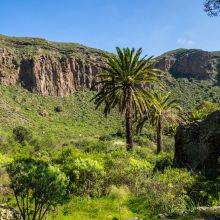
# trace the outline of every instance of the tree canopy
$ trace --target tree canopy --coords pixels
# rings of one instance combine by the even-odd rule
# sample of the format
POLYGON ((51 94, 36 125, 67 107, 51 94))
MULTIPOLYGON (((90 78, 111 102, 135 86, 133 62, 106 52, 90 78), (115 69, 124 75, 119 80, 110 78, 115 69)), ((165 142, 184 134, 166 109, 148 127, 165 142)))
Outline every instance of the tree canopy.
POLYGON ((205 8, 204 10, 206 11, 209 16, 216 16, 220 15, 220 0, 206 0, 204 4, 205 8))
POLYGON ((16 159, 12 162, 8 164, 6 168, 11 182, 10 186, 14 193, 19 211, 21 215, 22 219, 42 220, 46 215, 50 209, 55 208, 57 205, 62 204, 67 201, 67 190, 68 180, 64 173, 63 173, 57 168, 48 164, 47 162, 27 157, 22 157, 16 159))
POLYGON ((93 98, 97 109, 101 104, 104 104, 104 112, 106 115, 110 113, 110 110, 117 106, 121 114, 125 115, 125 122, 127 146, 127 150, 131 150, 133 147, 132 134, 132 117, 136 114, 143 112, 148 104, 146 100, 146 88, 151 86, 153 83, 158 82, 158 75, 162 72, 154 67, 154 61, 153 57, 142 57, 142 49, 138 49, 138 50, 126 48, 121 49, 117 47, 117 55, 105 55, 106 61, 106 66, 102 67, 103 71, 99 76, 100 81, 96 84, 101 84, 102 88, 97 95, 93 98))

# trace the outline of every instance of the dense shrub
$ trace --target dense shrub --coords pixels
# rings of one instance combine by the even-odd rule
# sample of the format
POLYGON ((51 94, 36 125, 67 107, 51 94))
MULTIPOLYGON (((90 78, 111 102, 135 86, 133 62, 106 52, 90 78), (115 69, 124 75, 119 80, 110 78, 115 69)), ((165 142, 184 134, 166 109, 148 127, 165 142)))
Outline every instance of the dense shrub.
POLYGON ((105 168, 108 172, 107 179, 106 178, 107 183, 105 184, 110 185, 112 184, 118 186, 123 185, 127 185, 132 192, 133 193, 137 194, 137 192, 142 181, 149 177, 151 175, 153 168, 153 164, 143 159, 136 159, 134 156, 130 155, 122 150, 120 150, 113 152, 105 156, 105 168))
POLYGON ((69 188, 72 194, 77 195, 84 195, 97 196, 101 194, 102 189, 103 179, 105 175, 104 167, 103 167, 102 163, 88 157, 83 157, 79 155, 74 155, 74 152, 70 149, 66 149, 61 152, 61 153, 55 161, 59 164, 62 171, 69 177, 70 181, 70 183, 69 188))
POLYGON ((14 193, 16 199, 17 205, 21 215, 22 219, 31 219, 35 220, 44 218, 48 212, 50 210, 60 204, 62 204, 67 201, 67 186, 68 182, 66 176, 57 168, 41 160, 37 160, 32 158, 19 158, 8 164, 6 168, 8 174, 11 182, 10 186, 14 193))
POLYGON ((192 122, 200 120, 204 120, 207 116, 213 112, 218 110, 220 109, 220 105, 218 103, 214 103, 207 101, 205 101, 203 102, 195 108, 186 116, 187 120, 192 122))
POLYGON ((189 172, 185 170, 171 169, 167 169, 162 173, 157 172, 153 178, 148 178, 142 188, 142 191, 138 197, 131 199, 129 207, 134 211, 145 216, 153 216, 157 215, 161 213, 169 215, 175 215, 182 214, 187 208, 189 197, 187 194, 187 189, 189 189, 193 183, 194 179, 189 172))
POLYGON ((62 106, 56 106, 54 109, 54 111, 58 113, 62 112, 63 109, 62 106))
POLYGON ((26 142, 30 142, 33 138, 32 132, 26 128, 21 126, 19 126, 13 129, 13 133, 15 140, 16 140, 20 143, 24 143, 26 140, 26 142))
POLYGON ((215 180, 211 180, 207 179, 202 175, 197 175, 196 180, 192 186, 188 191, 189 196, 190 194, 191 199, 196 206, 218 206, 220 203, 220 178, 218 178, 215 180))
POLYGON ((72 144, 79 149, 87 153, 99 153, 106 152, 108 151, 110 142, 106 140, 105 141, 94 139, 85 139, 81 138, 83 139, 70 143, 72 144))
POLYGON ((127 186, 122 186, 118 187, 113 185, 109 187, 109 194, 108 192, 109 197, 113 198, 111 199, 116 199, 120 201, 123 201, 129 198, 130 194, 130 192, 127 186))
POLYGON ((112 135, 119 138, 124 138, 125 137, 125 133, 123 129, 119 129, 112 135))
POLYGON ((99 140, 102 141, 110 141, 114 138, 110 135, 103 135, 99 137, 99 140))
POLYGON ((154 143, 149 139, 145 136, 141 135, 143 136, 135 136, 134 138, 134 142, 139 146, 153 146, 156 144, 154 143))
POLYGON ((158 155, 157 156, 156 161, 154 169, 156 171, 164 171, 165 168, 170 167, 172 166, 173 162, 173 154, 169 153, 162 152, 158 155))

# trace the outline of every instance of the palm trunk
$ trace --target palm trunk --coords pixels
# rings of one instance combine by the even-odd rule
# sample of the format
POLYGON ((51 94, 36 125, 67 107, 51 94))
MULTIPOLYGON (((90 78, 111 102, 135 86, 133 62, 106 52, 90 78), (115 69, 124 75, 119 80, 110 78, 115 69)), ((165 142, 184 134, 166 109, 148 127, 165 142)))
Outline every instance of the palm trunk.
POLYGON ((158 154, 162 151, 163 147, 163 126, 162 119, 161 116, 158 120, 157 127, 157 154, 158 154))
POLYGON ((125 116, 126 124, 126 136, 127 150, 129 151, 133 149, 133 145, 132 132, 132 120, 131 103, 131 91, 129 87, 127 90, 127 91, 126 110, 125 116))

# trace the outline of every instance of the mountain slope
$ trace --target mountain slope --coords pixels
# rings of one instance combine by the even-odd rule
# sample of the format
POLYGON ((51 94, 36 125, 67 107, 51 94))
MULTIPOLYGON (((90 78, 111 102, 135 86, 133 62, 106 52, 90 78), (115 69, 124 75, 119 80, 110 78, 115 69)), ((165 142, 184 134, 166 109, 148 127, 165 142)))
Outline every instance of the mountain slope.
MULTIPOLYGON (((71 95, 74 91, 91 90, 95 81, 94 77, 100 72, 99 66, 103 65, 104 61, 101 55, 106 52, 100 50, 87 47, 79 44, 71 43, 57 43, 38 38, 25 38, 9 37, 0 35, 0 84, 11 86, 15 86, 20 85, 30 91, 46 96, 59 96, 63 97, 71 95)), ((157 60, 157 67, 165 70, 167 74, 164 79, 167 85, 167 90, 171 91, 175 97, 179 98, 185 107, 192 107, 205 100, 220 102, 220 52, 210 52, 192 49, 191 50, 183 49, 178 49, 166 53, 156 58, 157 60)))
POLYGON ((49 42, 43 39, 35 38, 19 38, 0 36, 0 84, 11 85, 21 84, 22 86, 30 91, 44 95, 63 96, 67 96, 73 93, 73 91, 91 88, 94 81, 94 76, 100 71, 98 66, 103 63, 102 55, 103 51, 90 48, 78 44, 70 43, 59 43, 49 42))
POLYGON ((70 141, 73 139, 92 137, 97 137, 108 134, 114 133, 121 128, 122 124, 121 118, 118 114, 114 112, 106 119, 102 113, 102 110, 95 110, 94 104, 90 101, 93 95, 93 92, 77 92, 72 96, 64 98, 60 97, 42 96, 31 93, 20 87, 13 87, 1 86, 0 95, 1 95, 0 104, 0 143, 1 141, 1 133, 11 134, 13 128, 19 126, 23 126, 28 128, 38 137, 59 141, 70 141))

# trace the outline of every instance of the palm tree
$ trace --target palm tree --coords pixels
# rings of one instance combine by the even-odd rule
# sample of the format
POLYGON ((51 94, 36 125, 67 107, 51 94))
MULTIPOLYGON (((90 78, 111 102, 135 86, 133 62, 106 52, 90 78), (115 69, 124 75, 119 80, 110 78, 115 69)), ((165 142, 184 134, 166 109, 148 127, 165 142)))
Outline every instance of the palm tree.
POLYGON ((153 57, 141 57, 142 49, 138 49, 138 50, 126 48, 121 49, 117 47, 116 49, 117 53, 116 55, 104 55, 106 62, 106 66, 101 67, 103 71, 98 77, 99 81, 94 85, 101 84, 101 89, 93 98, 97 109, 102 104, 104 104, 104 113, 105 115, 109 114, 111 110, 117 106, 121 114, 125 116, 125 124, 126 136, 127 150, 133 150, 132 129, 132 120, 135 115, 140 114, 145 110, 148 103, 145 98, 147 89, 153 83, 158 81, 157 78, 158 75, 161 71, 155 68, 154 67, 154 61, 153 57))
POLYGON ((151 102, 151 107, 149 111, 144 114, 139 121, 137 127, 139 131, 143 128, 144 124, 149 120, 152 124, 156 126, 157 136, 157 153, 161 152, 163 148, 163 143, 164 127, 165 123, 180 123, 181 121, 181 117, 177 114, 181 111, 181 107, 178 105, 178 101, 171 98, 171 94, 169 93, 164 94, 160 92, 157 91, 150 94, 152 103, 151 102))

